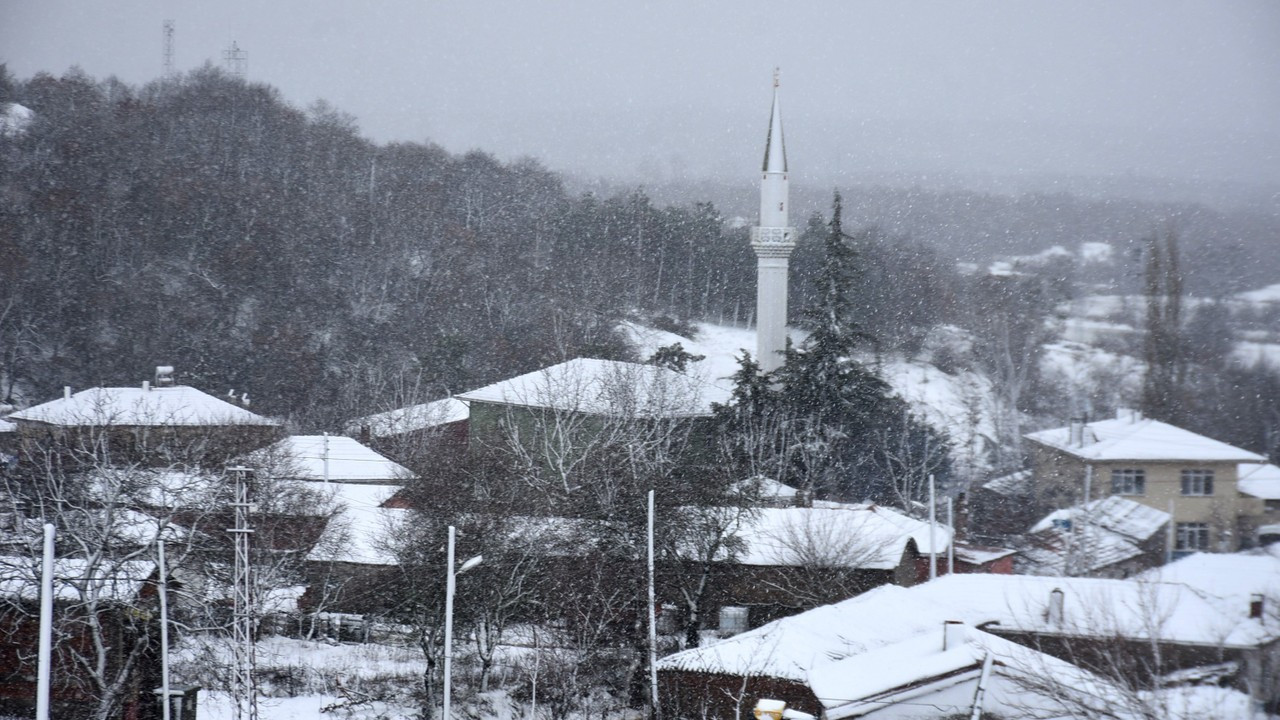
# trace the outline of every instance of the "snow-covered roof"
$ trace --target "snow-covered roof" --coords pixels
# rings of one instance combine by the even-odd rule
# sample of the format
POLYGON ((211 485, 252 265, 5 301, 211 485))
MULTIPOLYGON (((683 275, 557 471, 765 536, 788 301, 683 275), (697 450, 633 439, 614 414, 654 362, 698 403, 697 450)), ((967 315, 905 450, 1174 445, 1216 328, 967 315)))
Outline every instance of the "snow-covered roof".
POLYGON ((946 693, 947 688, 964 682, 975 686, 987 653, 993 657, 993 675, 1009 677, 1015 682, 1005 684, 992 677, 983 707, 999 716, 998 708, 1011 707, 1038 718, 1067 717, 1063 701, 1072 704, 1084 700, 1112 710, 1123 704, 1123 693, 1113 684, 1068 662, 962 624, 948 632, 950 644, 944 650, 944 631, 941 626, 896 643, 859 655, 819 665, 809 673, 808 685, 826 708, 824 718, 834 720, 871 714, 889 704, 922 700, 921 691, 940 693, 929 698, 932 716, 969 715, 974 692, 946 693), (1059 684, 1079 692, 1079 697, 1062 697, 1059 684), (1036 683, 1049 686, 1039 690, 1050 697, 1034 698, 1036 683), (1024 686, 1018 679, 1031 681, 1024 686))
POLYGON ((763 500, 786 501, 792 500, 800 493, 797 489, 772 478, 759 475, 741 481, 735 485, 735 490, 740 493, 755 493, 763 500))
POLYGON ((1251 496, 1267 500, 1280 500, 1280 467, 1267 463, 1241 463, 1237 466, 1238 472, 1238 491, 1251 496))
POLYGON ((1033 474, 1030 469, 1025 469, 992 479, 981 486, 984 489, 1005 496, 1012 496, 1024 494, 1030 490, 1033 474))
POLYGON ((0 433, 16 432, 17 428, 17 425, 2 418, 0 418, 0 433))
POLYGON ((1167 565, 1149 570, 1140 577, 1150 581, 1180 583, 1193 588, 1202 595, 1244 612, 1255 594, 1264 595, 1264 602, 1280 603, 1280 554, 1263 550, 1254 550, 1234 554, 1216 553, 1198 553, 1187 556, 1167 565))
POLYGON ((1131 417, 1098 421, 1085 424, 1083 431, 1083 445, 1076 445, 1071 442, 1070 427, 1063 427, 1027 434, 1026 438, 1085 460, 1108 461, 1193 461, 1216 462, 1258 462, 1264 459, 1259 455, 1175 426, 1151 419, 1138 419, 1131 417))
POLYGON ((305 435, 287 437, 271 446, 255 452, 250 457, 281 459, 288 476, 305 480, 338 482, 389 483, 402 482, 412 475, 407 469, 351 438, 342 436, 305 435))
POLYGON ((1084 504, 1054 511, 1033 526, 1029 532, 1035 533, 1068 523, 1073 525, 1098 527, 1132 540, 1145 541, 1166 526, 1171 517, 1168 513, 1120 496, 1110 496, 1097 499, 1084 504))
POLYGON ((1029 538, 1030 545, 1020 550, 1017 571, 1024 574, 1057 576, 1095 573, 1116 564, 1141 556, 1144 552, 1137 544, 1121 535, 1097 526, 1089 526, 1075 528, 1052 527, 1043 529, 1029 538))
POLYGON ((983 565, 1017 553, 1015 549, 1008 548, 977 545, 956 541, 953 552, 956 559, 974 565, 983 565))
POLYGON ((618 414, 641 417, 665 417, 702 416, 710 414, 712 403, 726 403, 732 393, 727 385, 715 384, 662 367, 617 361, 579 358, 458 395, 461 400, 554 409, 598 415, 618 414))
POLYGON ((397 409, 352 420, 348 425, 349 431, 355 432, 367 427, 372 437, 386 437, 430 428, 469 419, 469 404, 457 398, 450 397, 430 402, 397 409))
POLYGON ((274 420, 263 417, 188 386, 152 388, 92 388, 14 413, 8 417, 13 421, 23 421, 70 427, 87 426, 267 426, 279 424, 274 420))
POLYGON ((829 660, 858 655, 941 627, 945 620, 961 621, 980 628, 992 622, 998 629, 1075 637, 1126 637, 1219 647, 1251 647, 1280 637, 1280 627, 1247 618, 1247 606, 1218 602, 1187 585, 1122 580, 987 574, 955 574, 908 588, 888 584, 850 599, 778 620, 713 644, 676 653, 658 661, 658 669, 742 675, 749 674, 805 681, 812 669, 829 660), (1063 591, 1063 620, 1051 621, 1047 610, 1052 590, 1063 591))
POLYGON ((309 553, 306 560, 316 562, 338 562, 373 565, 394 565, 398 561, 385 543, 388 532, 410 515, 410 510, 380 507, 402 488, 390 485, 328 483, 328 487, 339 507, 338 513, 330 520, 320 538, 309 553))
MULTIPOLYGON (((79 601, 90 595, 100 599, 129 601, 137 598, 145 582, 155 575, 157 566, 153 561, 133 561, 92 564, 81 558, 57 558, 54 562, 54 595, 57 600, 79 601)), ((2 556, 0 560, 0 597, 19 597, 25 600, 38 600, 40 590, 41 562, 39 557, 19 556, 2 556)))
POLYGON ((745 515, 736 531, 746 545, 736 560, 743 565, 772 566, 830 565, 885 570, 899 566, 908 541, 914 541, 918 551, 923 554, 931 552, 944 553, 952 535, 950 527, 939 523, 936 529, 936 544, 931 542, 928 522, 914 519, 886 507, 868 504, 846 504, 817 502, 814 507, 763 508, 745 515))

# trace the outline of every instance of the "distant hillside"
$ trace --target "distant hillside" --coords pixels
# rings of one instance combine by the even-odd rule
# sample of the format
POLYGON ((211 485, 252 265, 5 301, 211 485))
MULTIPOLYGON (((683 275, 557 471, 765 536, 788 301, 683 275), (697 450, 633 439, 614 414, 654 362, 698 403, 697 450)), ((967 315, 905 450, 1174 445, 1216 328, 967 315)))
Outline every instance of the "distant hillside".
MULTIPOLYGON (((1066 193, 1003 194, 961 190, 937 190, 879 185, 854 184, 839 187, 844 197, 845 227, 877 226, 890 235, 904 235, 928 245, 956 261, 984 265, 1005 255, 1031 255, 1055 245, 1074 250, 1089 242, 1109 243, 1116 249, 1116 271, 1110 279, 1118 290, 1132 290, 1142 266, 1134 261, 1142 238, 1157 230, 1173 229, 1181 236, 1189 291, 1209 296, 1226 295, 1280 281, 1280 254, 1274 251, 1280 240, 1280 205, 1253 204, 1221 209, 1202 204, 1129 199, 1123 196, 1091 197, 1066 193)), ((713 202, 727 218, 739 216, 751 223, 757 213, 758 189, 748 180, 738 183, 665 183, 643 188, 659 204, 695 196, 713 202)), ((792 184, 793 222, 799 225, 810 213, 828 213, 832 189, 806 186, 798 173, 792 184)), ((571 190, 590 187, 570 182, 571 190)))

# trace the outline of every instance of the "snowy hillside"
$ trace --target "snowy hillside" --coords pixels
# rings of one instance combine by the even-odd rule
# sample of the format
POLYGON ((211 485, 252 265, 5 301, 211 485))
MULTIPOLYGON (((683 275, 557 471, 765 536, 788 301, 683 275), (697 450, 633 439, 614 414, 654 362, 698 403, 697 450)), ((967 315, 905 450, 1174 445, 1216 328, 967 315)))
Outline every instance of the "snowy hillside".
MULTIPOLYGON (((881 368, 881 375, 914 410, 936 428, 946 433, 953 442, 953 457, 962 472, 981 473, 987 469, 987 444, 995 433, 992 383, 980 374, 972 372, 949 374, 927 363, 897 358, 886 358, 881 368)), ((706 357, 693 365, 692 371, 708 381, 732 387, 731 376, 738 370, 738 360, 745 349, 755 355, 756 336, 755 330, 704 323, 696 323, 696 337, 690 338, 628 322, 624 327, 641 357, 647 357, 658 348, 679 342, 689 353, 706 357)), ((792 328, 790 332, 792 342, 803 341, 804 332, 792 328)))

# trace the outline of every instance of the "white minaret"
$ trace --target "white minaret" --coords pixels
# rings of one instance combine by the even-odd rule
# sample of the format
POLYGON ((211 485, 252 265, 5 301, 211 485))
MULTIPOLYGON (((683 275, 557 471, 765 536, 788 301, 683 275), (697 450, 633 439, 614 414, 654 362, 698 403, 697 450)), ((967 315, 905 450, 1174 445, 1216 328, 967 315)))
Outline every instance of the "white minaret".
POLYGON ((751 229, 751 241, 758 260, 756 325, 757 329, 757 355, 762 370, 766 372, 776 369, 782 364, 786 338, 789 256, 795 247, 794 228, 788 225, 788 177, 778 92, 778 71, 775 70, 772 110, 763 164, 759 224, 751 229))

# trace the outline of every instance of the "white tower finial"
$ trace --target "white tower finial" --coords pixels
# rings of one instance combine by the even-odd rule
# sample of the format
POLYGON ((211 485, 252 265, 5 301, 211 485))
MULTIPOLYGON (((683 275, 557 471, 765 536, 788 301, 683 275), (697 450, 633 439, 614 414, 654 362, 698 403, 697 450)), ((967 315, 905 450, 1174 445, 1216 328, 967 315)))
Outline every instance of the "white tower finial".
POLYGON ((782 363, 786 340, 786 330, 789 257, 794 248, 794 229, 788 225, 788 172, 783 135, 779 96, 779 70, 775 68, 773 100, 762 172, 759 225, 751 230, 751 242, 758 259, 757 290, 757 353, 761 369, 766 372, 777 369, 782 363))

